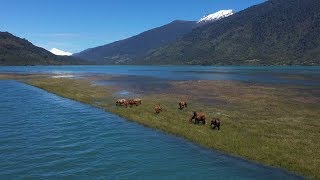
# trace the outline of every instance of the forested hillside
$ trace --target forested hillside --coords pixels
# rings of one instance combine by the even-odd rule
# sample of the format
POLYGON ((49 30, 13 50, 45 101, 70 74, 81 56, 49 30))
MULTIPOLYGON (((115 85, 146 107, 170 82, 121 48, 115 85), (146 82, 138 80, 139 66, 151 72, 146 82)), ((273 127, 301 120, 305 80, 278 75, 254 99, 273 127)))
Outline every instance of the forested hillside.
POLYGON ((46 50, 42 48, 35 46, 27 40, 17 37, 7 32, 0 32, 0 65, 53 65, 76 64, 83 64, 86 62, 73 57, 61 56, 57 56, 46 50))
POLYGON ((320 0, 271 0, 255 6, 254 6, 223 19, 196 29, 182 38, 182 39, 169 45, 156 50, 151 53, 144 59, 136 63, 139 64, 197 64, 248 65, 313 65, 320 64, 320 0))

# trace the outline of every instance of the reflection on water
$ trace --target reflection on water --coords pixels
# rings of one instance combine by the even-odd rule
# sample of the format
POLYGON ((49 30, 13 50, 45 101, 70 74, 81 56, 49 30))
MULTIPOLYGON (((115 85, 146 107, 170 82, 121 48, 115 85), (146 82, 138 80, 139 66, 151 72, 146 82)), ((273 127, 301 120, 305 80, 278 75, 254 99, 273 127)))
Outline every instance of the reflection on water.
POLYGON ((128 98, 133 98, 138 95, 134 93, 126 90, 119 90, 121 91, 117 91, 115 94, 116 96, 128 98))
POLYGON ((74 75, 66 74, 62 75, 56 75, 50 76, 53 78, 71 78, 76 77, 74 75))
POLYGON ((279 169, 266 167, 237 158, 232 157, 200 147, 179 138, 150 129, 125 120, 115 115, 71 100, 65 99, 36 88, 13 81, 0 81, 1 92, 0 97, 1 102, 0 107, 0 179, 35 178, 83 178, 94 177, 106 179, 139 179, 144 178, 149 179, 153 178, 170 179, 300 179, 302 178, 279 169))

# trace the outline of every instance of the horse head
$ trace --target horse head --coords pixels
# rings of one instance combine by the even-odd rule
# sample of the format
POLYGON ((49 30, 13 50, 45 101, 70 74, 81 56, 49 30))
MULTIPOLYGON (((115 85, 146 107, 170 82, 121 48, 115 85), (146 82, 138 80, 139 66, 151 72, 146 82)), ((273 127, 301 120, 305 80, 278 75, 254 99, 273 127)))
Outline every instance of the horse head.
POLYGON ((197 115, 197 111, 196 113, 194 110, 193 115, 190 119, 191 122, 193 118, 194 120, 197 115))
POLYGON ((213 118, 211 121, 210 127, 211 126, 215 124, 216 118, 213 118))

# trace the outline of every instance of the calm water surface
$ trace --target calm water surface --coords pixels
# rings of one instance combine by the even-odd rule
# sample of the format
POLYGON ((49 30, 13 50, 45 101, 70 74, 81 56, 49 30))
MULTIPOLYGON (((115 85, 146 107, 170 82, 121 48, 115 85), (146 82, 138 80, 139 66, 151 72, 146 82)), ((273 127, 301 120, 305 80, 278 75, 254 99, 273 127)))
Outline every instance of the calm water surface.
POLYGON ((0 66, 0 73, 51 73, 64 76, 71 74, 75 76, 81 75, 100 74, 109 74, 132 75, 152 77, 159 78, 165 80, 235 80, 255 82, 286 84, 320 86, 320 66, 315 67, 297 66, 269 66, 265 67, 257 66, 0 66))
POLYGON ((183 179, 284 179, 298 179, 302 178, 284 171, 259 165, 211 151, 188 142, 182 139, 153 130, 125 120, 117 116, 89 106, 48 93, 44 91, 18 82, 2 80, 0 84, 1 89, 0 98, 0 179, 27 178, 65 178, 72 177, 76 178, 87 177, 101 177, 109 179, 139 179, 143 178, 150 179, 158 178, 183 179))

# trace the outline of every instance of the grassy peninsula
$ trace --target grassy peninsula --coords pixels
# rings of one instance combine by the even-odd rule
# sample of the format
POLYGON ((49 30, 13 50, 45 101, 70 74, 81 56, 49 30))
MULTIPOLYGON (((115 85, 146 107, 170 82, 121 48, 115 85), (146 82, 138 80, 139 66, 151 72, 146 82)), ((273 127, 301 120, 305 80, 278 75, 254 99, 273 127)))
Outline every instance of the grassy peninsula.
POLYGON ((320 88, 282 85, 248 83, 233 81, 213 81, 209 80, 197 81, 169 81, 163 89, 144 89, 139 87, 114 83, 98 85, 93 82, 124 79, 128 77, 108 76, 91 76, 80 78, 53 77, 49 75, 6 75, 2 74, 0 79, 15 79, 58 95, 97 107, 116 114, 129 120, 137 122, 143 125, 179 136, 206 147, 265 164, 286 169, 305 176, 320 179, 320 145, 319 141, 320 133, 320 88), (210 120, 214 117, 220 117, 222 124, 220 131, 210 129, 209 125, 194 125, 188 121, 194 111, 204 110, 210 120), (142 106, 129 108, 115 106, 115 100, 121 98, 121 94, 116 93, 124 89, 129 90, 137 97, 142 98, 142 106), (177 109, 179 100, 187 100, 189 104, 188 108, 181 110, 177 109), (159 103, 164 107, 164 111, 158 115, 154 114, 154 105, 159 103))

